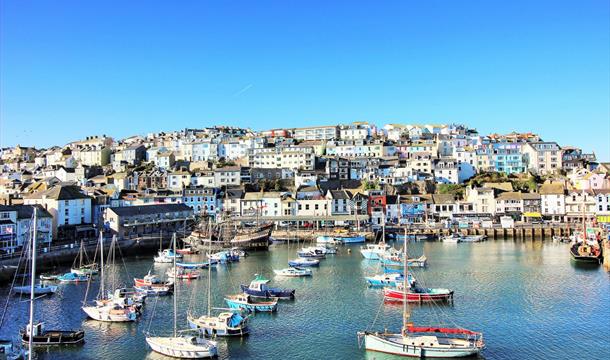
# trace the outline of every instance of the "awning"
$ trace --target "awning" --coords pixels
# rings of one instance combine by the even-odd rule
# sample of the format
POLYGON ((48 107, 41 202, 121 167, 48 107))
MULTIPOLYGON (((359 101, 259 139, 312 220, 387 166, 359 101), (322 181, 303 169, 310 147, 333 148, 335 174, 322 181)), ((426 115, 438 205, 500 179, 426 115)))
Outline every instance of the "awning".
POLYGON ((525 217, 540 218, 543 216, 538 212, 527 212, 522 215, 525 217))
POLYGON ((597 216, 597 222, 600 223, 610 223, 610 215, 606 215, 602 216, 597 216))

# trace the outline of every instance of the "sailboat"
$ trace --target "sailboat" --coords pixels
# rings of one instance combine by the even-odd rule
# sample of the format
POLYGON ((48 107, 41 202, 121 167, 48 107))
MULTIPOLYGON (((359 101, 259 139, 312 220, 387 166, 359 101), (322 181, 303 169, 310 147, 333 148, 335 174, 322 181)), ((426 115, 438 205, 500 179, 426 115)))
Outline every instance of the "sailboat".
POLYGON ((385 216, 383 220, 382 231, 382 236, 380 241, 376 244, 368 244, 364 246, 361 246, 360 252, 365 259, 372 260, 379 260, 383 254, 385 254, 391 247, 385 243, 385 216))
MULTIPOLYGON (((447 358, 473 356, 482 351, 484 347, 483 337, 482 333, 459 328, 423 327, 417 327, 409 322, 410 313, 406 290, 403 294, 403 317, 402 329, 400 333, 391 333, 387 331, 379 332, 364 331, 358 333, 359 345, 363 341, 366 350, 375 351, 409 357, 430 358, 438 357, 447 358)), ((409 288, 408 279, 408 261, 403 263, 403 288, 409 288)), ((404 259, 407 259, 407 237, 405 236, 403 252, 404 259)))
POLYGON ((89 262, 87 254, 84 247, 84 242, 81 240, 79 252, 78 256, 75 259, 71 269, 71 273, 73 273, 77 275, 90 276, 98 273, 97 263, 93 262, 89 262))
MULTIPOLYGON (((82 307, 82 310, 92 319, 105 322, 131 322, 136 320, 139 314, 134 304, 124 303, 126 302, 119 303, 119 299, 111 299, 106 292, 105 285, 104 252, 103 235, 101 231, 100 233, 100 280, 100 287, 97 300, 91 305, 86 305, 82 307), (117 300, 115 301, 108 301, 110 300, 117 300)), ((110 248, 110 252, 113 253, 113 248, 116 244, 116 237, 113 238, 110 248)), ((89 283, 85 297, 86 300, 90 282, 89 283)), ((111 258, 109 253, 109 255, 109 261, 111 258)), ((112 291, 114 296, 115 291, 112 291)))
POLYGON ((587 235, 587 229, 585 211, 585 194, 583 191, 582 212, 583 221, 582 225, 583 227, 581 233, 575 233, 570 247, 570 253, 573 260, 577 262, 600 264, 602 260, 602 251, 597 239, 589 239, 587 235))
MULTIPOLYGON (((248 326, 248 321, 247 317, 242 316, 240 312, 230 311, 224 311, 214 317, 211 312, 211 266, 208 266, 207 300, 207 314, 199 317, 194 317, 189 313, 187 317, 188 322, 191 328, 195 329, 199 329, 205 334, 211 336, 242 336, 247 335, 249 331, 248 326)), ((211 238, 212 231, 210 231, 208 243, 211 251, 212 236, 211 238)))
MULTIPOLYGON (((176 287, 173 299, 173 332, 172 336, 150 336, 149 332, 146 335, 146 341, 152 350, 161 354, 177 358, 192 359, 207 358, 217 356, 217 343, 203 338, 199 333, 195 334, 189 334, 189 331, 182 331, 179 336, 177 329, 177 309, 178 287, 176 287)), ((175 262, 176 258, 174 256, 174 272, 176 268, 175 262)), ((174 254, 175 252, 175 233, 174 235, 174 254)))
MULTIPOLYGON (((290 267, 277 270, 273 270, 276 276, 283 277, 304 277, 311 276, 314 274, 310 268, 304 268, 290 265, 290 267)), ((288 252, 290 249, 290 242, 288 239, 288 252)), ((325 257, 325 255, 320 252, 318 253, 325 257)), ((297 225, 297 235, 298 233, 298 223, 297 225)), ((300 253, 298 257, 303 257, 300 253)))
POLYGON ((33 228, 30 247, 31 259, 31 277, 30 306, 29 323, 26 328, 20 331, 21 339, 24 344, 28 344, 29 354, 30 360, 32 355, 32 350, 34 346, 64 345, 71 344, 78 344, 84 342, 84 332, 81 330, 74 331, 68 330, 44 330, 44 323, 34 323, 35 305, 36 256, 37 232, 37 209, 34 207, 33 224, 33 228))

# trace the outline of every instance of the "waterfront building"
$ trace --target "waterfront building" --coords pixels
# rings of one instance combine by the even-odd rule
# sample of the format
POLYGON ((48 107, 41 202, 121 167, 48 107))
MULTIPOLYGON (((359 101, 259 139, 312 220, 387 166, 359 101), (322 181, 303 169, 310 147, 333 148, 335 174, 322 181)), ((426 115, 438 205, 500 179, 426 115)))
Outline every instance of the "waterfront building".
POLYGON ((130 206, 120 207, 111 207, 105 210, 104 215, 104 221, 108 229, 114 234, 122 239, 129 238, 135 238, 146 235, 158 235, 160 231, 167 233, 177 232, 183 229, 185 222, 193 219, 193 209, 184 204, 153 204, 149 205, 130 206))
POLYGON ((52 215, 40 205, 11 205, 13 206, 0 205, 0 253, 12 253, 20 249, 28 242, 31 235, 31 230, 34 208, 37 207, 37 222, 38 240, 41 247, 49 247, 53 239, 52 232, 52 215))
POLYGON ((571 223, 582 223, 583 215, 588 220, 594 218, 596 210, 596 203, 595 194, 590 190, 581 190, 573 189, 569 190, 565 198, 565 214, 564 221, 571 223))

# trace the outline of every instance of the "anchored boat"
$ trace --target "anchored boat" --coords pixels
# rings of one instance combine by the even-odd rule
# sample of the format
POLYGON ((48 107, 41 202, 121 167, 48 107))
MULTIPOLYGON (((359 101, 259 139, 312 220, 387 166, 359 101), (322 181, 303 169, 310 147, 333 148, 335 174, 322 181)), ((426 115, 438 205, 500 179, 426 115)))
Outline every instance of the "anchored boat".
POLYGON ((269 280, 260 275, 257 274, 254 280, 252 280, 249 286, 241 284, 240 287, 242 291, 246 294, 254 297, 267 298, 294 299, 295 295, 295 289, 287 289, 273 288, 268 286, 269 280))
POLYGON ((246 294, 238 294, 236 295, 230 295, 225 297, 225 300, 228 306, 232 309, 240 309, 247 310, 251 312, 275 312, 277 309, 278 298, 273 298, 266 301, 256 301, 250 296, 246 294))
MULTIPOLYGON (((482 351, 484 347, 483 337, 482 333, 459 328, 423 327, 417 327, 408 321, 410 317, 408 291, 401 291, 403 307, 402 315, 402 330, 398 333, 391 333, 386 330, 382 332, 363 331, 358 333, 359 345, 363 345, 366 350, 375 351, 402 356, 425 358, 448 358, 472 356, 476 355, 482 351)), ((412 287, 407 283, 408 275, 408 262, 403 263, 403 290, 412 287)), ((407 253, 407 242, 405 236, 404 247, 404 259, 408 258, 407 253)))
MULTIPOLYGON (((203 338, 201 333, 189 330, 178 332, 177 327, 177 313, 178 289, 177 287, 173 300, 173 332, 172 336, 152 336, 147 331, 146 336, 146 341, 152 350, 161 354, 173 357, 191 359, 195 359, 213 357, 217 355, 217 343, 203 338)), ((173 259, 173 268, 176 272, 176 256, 173 259)), ((174 251, 176 247, 176 237, 174 233, 173 240, 174 251)))

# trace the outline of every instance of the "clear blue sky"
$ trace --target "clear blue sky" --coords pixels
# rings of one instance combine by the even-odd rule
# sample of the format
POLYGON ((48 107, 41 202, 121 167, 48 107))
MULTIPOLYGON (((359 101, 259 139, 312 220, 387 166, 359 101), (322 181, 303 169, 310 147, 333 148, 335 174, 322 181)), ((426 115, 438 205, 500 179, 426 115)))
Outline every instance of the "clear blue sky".
POLYGON ((595 151, 602 160, 610 161, 610 13, 608 0, 406 1, 149 1, 63 1, 1 0, 0 76, 0 145, 24 145, 47 146, 101 133, 118 137, 154 131, 221 124, 251 127, 257 129, 362 121, 416 123, 465 123, 483 132, 536 131, 546 139, 595 151))

